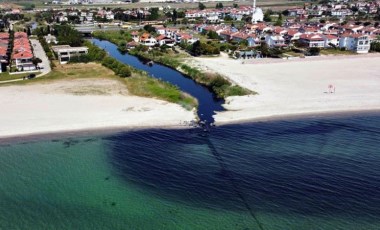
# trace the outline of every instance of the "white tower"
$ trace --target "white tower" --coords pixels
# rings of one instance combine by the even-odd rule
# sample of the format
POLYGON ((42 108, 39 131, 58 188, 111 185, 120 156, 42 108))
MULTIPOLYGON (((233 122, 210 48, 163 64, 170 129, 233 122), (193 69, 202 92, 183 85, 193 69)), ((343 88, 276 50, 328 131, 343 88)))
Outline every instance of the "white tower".
POLYGON ((264 21, 263 20, 264 16, 263 12, 261 8, 256 8, 256 0, 253 0, 253 8, 252 19, 252 23, 255 24, 258 22, 264 21))

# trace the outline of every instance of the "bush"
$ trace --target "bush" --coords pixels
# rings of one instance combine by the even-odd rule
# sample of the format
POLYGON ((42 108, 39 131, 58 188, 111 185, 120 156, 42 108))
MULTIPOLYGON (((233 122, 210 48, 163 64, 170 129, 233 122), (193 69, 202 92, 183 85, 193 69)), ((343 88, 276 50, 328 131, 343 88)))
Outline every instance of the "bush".
POLYGON ((318 56, 320 52, 320 48, 316 47, 312 47, 310 48, 309 48, 308 52, 309 52, 311 56, 318 56))

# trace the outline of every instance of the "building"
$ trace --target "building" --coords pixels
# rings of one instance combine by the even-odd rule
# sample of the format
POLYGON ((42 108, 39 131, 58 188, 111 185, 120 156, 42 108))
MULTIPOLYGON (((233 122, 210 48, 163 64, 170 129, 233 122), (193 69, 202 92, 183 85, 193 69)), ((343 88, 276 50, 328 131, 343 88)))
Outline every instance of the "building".
POLYGON ((68 45, 62 45, 58 46, 52 46, 53 51, 57 54, 60 64, 65 64, 70 61, 71 58, 86 54, 88 53, 88 48, 86 47, 72 47, 68 45))
POLYGON ((321 35, 317 34, 304 34, 302 35, 301 35, 299 40, 304 46, 309 47, 316 47, 321 48, 325 47, 325 40, 321 35))
POLYGON ((18 71, 29 71, 34 70, 37 68, 36 67, 33 63, 33 57, 34 57, 29 40, 26 33, 24 32, 15 32, 14 34, 13 47, 12 56, 11 54, 12 66, 14 66, 17 70, 18 71))
POLYGON ((282 47, 286 46, 285 41, 285 40, 282 36, 278 35, 268 35, 265 37, 265 41, 269 47, 282 47))
POLYGON ((357 53, 368 53, 368 52, 370 48, 370 38, 368 35, 358 34, 351 34, 349 35, 342 35, 339 40, 339 47, 342 48, 353 51, 357 53))
POLYGON ((264 18, 264 16, 263 12, 261 8, 256 7, 256 0, 254 0, 253 5, 252 22, 252 23, 256 24, 258 22, 262 22, 264 18))
POLYGON ((54 36, 50 34, 49 34, 45 36, 44 37, 45 41, 49 44, 57 44, 58 42, 55 36, 54 36))

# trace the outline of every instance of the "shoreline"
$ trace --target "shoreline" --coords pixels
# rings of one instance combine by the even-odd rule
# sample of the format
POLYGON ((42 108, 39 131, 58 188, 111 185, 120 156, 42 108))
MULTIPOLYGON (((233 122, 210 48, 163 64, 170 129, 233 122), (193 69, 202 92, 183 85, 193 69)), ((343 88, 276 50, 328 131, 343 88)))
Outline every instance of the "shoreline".
POLYGON ((223 106, 227 111, 219 112, 214 116, 216 124, 253 120, 266 120, 278 117, 314 114, 324 114, 342 112, 380 110, 380 91, 378 90, 380 86, 378 66, 380 59, 380 54, 349 57, 333 57, 324 59, 316 58, 311 61, 294 61, 273 63, 269 65, 264 63, 246 64, 230 59, 226 55, 216 58, 193 58, 188 60, 189 65, 206 71, 219 73, 234 83, 258 93, 255 95, 227 97, 223 106))
MULTIPOLYGON (((48 141, 46 140, 65 139, 87 137, 96 137, 106 135, 114 135, 119 133, 140 131, 147 130, 183 130, 194 129, 193 127, 183 124, 176 125, 163 125, 131 126, 106 127, 100 128, 87 128, 71 130, 60 130, 45 132, 28 133, 6 136, 0 136, 0 148, 2 145, 21 144, 25 142, 48 141)), ((349 116, 372 115, 380 115, 380 107, 379 109, 359 110, 335 111, 297 114, 285 114, 273 116, 269 116, 223 122, 216 124, 216 128, 219 127, 234 125, 251 124, 262 122, 290 121, 294 121, 300 119, 317 119, 340 118, 344 118, 349 116)))
POLYGON ((6 135, 0 136, 0 146, 5 145, 17 143, 30 142, 59 139, 77 138, 84 137, 92 137, 104 135, 113 135, 119 133, 126 132, 130 132, 143 130, 162 129, 179 129, 192 128, 184 125, 177 124, 179 125, 160 125, 154 126, 150 125, 144 126, 125 126, 93 128, 87 128, 67 130, 59 130, 43 132, 38 132, 24 133, 12 135, 6 135))

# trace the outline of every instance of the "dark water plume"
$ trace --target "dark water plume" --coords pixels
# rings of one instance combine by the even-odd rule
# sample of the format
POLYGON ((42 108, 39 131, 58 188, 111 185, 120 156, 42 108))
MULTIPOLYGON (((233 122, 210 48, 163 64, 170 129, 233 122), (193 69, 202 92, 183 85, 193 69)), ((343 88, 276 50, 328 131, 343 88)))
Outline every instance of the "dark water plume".
POLYGON ((317 120, 282 121, 223 126, 213 130, 211 135, 206 138, 196 131, 180 130, 159 130, 120 134, 109 138, 112 148, 109 161, 118 169, 121 177, 146 188, 158 196, 208 208, 246 211, 251 209, 254 217, 255 212, 292 213, 307 215, 350 214, 359 216, 371 214, 378 217, 380 213, 380 195, 377 191, 380 186, 380 158, 378 150, 380 146, 379 119, 375 116, 366 117, 321 119, 317 120))

